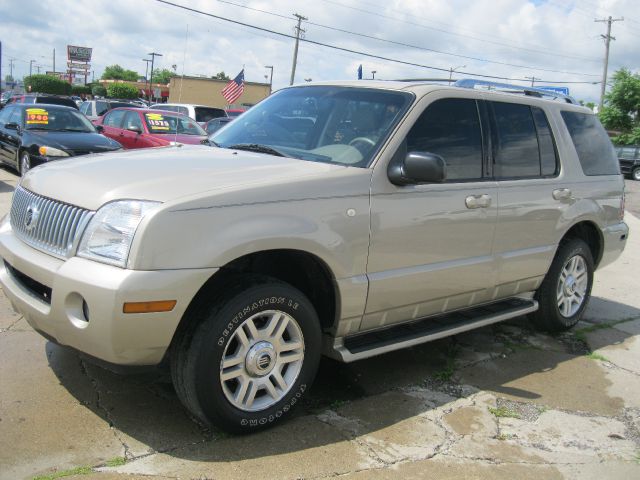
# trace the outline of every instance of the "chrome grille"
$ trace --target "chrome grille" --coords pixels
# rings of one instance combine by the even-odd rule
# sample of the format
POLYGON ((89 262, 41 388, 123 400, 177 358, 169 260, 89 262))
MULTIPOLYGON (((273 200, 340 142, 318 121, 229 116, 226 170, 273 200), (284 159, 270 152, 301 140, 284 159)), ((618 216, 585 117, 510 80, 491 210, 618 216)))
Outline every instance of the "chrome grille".
POLYGON ((72 253, 77 237, 81 234, 94 212, 37 195, 19 186, 14 193, 10 216, 11 224, 15 233, 21 240, 35 248, 62 258, 68 258, 72 253))

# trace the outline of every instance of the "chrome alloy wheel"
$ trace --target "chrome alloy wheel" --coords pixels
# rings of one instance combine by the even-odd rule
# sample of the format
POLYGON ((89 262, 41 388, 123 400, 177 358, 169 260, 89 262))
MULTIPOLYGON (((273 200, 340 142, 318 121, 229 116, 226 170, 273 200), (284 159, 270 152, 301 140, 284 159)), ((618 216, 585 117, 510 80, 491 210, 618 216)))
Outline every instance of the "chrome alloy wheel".
POLYGON ((234 331, 224 351, 220 366, 220 379, 223 391, 228 401, 240 410, 253 412, 267 409, 281 400, 289 391, 296 381, 300 373, 304 358, 304 340, 301 328, 293 317, 281 311, 268 310, 249 317, 234 331))
POLYGON ((584 302, 588 285, 588 278, 587 265, 583 257, 579 255, 575 255, 568 260, 561 272, 557 287, 557 305, 562 316, 568 318, 576 314, 584 302))

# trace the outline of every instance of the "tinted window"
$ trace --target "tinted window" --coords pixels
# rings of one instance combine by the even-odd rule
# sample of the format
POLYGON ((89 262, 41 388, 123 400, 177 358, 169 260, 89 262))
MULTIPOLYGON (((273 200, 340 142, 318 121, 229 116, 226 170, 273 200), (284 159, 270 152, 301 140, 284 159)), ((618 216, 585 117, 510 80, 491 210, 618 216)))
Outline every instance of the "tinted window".
POLYGON ((72 100, 68 98, 57 97, 49 96, 39 96, 35 97, 34 101, 28 103, 48 104, 57 105, 61 105, 71 107, 77 110, 78 108, 77 104, 72 100))
POLYGON ((142 122, 137 112, 127 111, 125 116, 124 125, 124 129, 137 128, 142 132, 144 131, 142 122))
POLYGON ((205 136, 206 132, 192 119, 186 116, 178 116, 174 114, 165 114, 161 112, 157 113, 145 113, 145 119, 149 133, 160 134, 172 134, 195 135, 205 136))
POLYGON ((201 123, 203 122, 207 122, 212 119, 222 117, 226 117, 225 111, 221 109, 215 108, 195 107, 195 117, 196 121, 201 123))
POLYGON ((594 115, 590 114, 575 112, 563 111, 561 113, 570 134, 578 156, 582 168, 585 175, 610 175, 619 174, 619 164, 612 144, 606 132, 600 123, 594 115))
POLYGON ((96 104, 96 114, 97 116, 101 116, 107 112, 108 110, 108 105, 106 102, 102 101, 97 101, 96 104))
POLYGON ((407 148, 409 152, 416 151, 433 153, 443 157, 447 166, 447 180, 466 179, 477 179, 482 177, 482 147, 481 132, 478 111, 475 100, 469 99, 444 99, 433 102, 422 114, 407 136, 407 148))
POLYGON ((540 176, 540 159, 536 129, 530 107, 525 105, 497 102, 492 102, 496 129, 494 151, 494 175, 499 178, 513 178, 540 176))
POLYGON ((8 118, 7 123, 15 123, 19 125, 22 125, 22 111, 18 108, 13 108, 10 115, 8 118))
POLYGON ((80 106, 80 110, 83 114, 88 115, 89 107, 91 105, 89 102, 85 102, 80 106))
POLYGON ((633 160, 635 159, 636 149, 631 147, 624 147, 619 149, 618 154, 620 159, 633 160))
POLYGON ((537 132, 540 155, 541 170, 543 176, 551 176, 557 174, 557 153, 554 139, 546 116, 542 109, 535 107, 531 107, 537 132))
POLYGON ((13 109, 9 107, 6 107, 2 110, 0 110, 0 125, 4 125, 7 121, 13 109))
POLYGON ((126 112, 125 110, 115 110, 108 113, 104 118, 103 125, 112 127, 117 128, 122 128, 120 127, 123 118, 126 112))

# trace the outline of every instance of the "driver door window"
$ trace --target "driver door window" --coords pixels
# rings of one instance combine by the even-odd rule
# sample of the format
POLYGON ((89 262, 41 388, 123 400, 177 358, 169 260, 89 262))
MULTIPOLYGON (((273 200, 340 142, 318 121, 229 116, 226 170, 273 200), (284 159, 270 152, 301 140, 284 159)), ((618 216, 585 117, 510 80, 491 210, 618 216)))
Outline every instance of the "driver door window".
POLYGON ((443 99, 434 102, 424 111, 412 128, 407 137, 407 151, 427 152, 439 155, 446 161, 446 180, 475 180, 483 178, 483 155, 481 130, 478 109, 475 99, 443 99))

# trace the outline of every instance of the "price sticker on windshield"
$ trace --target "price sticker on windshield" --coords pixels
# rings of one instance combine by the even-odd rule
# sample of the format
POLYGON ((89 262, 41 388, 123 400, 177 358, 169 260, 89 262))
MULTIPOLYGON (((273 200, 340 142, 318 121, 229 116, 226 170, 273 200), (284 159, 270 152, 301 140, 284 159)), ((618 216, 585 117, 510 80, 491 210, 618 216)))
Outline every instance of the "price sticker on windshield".
POLYGON ((47 125, 49 122, 49 114, 47 110, 40 108, 30 108, 26 110, 26 123, 29 125, 39 124, 43 125, 47 125))
POLYGON ((168 121, 164 119, 164 117, 160 114, 148 113, 144 115, 146 115, 148 123, 153 130, 170 130, 170 125, 168 121))

